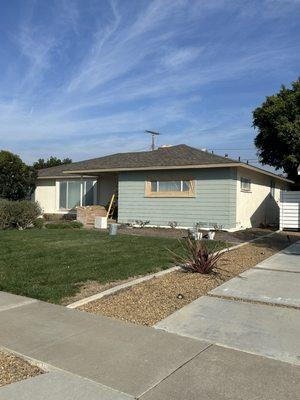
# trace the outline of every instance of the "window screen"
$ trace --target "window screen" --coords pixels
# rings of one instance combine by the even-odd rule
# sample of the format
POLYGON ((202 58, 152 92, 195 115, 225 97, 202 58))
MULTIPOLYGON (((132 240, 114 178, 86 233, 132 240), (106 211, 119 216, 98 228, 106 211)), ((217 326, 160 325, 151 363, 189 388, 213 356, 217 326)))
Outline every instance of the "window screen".
POLYGON ((241 178, 241 189, 242 191, 246 191, 250 192, 251 190, 251 179, 245 178, 241 178))

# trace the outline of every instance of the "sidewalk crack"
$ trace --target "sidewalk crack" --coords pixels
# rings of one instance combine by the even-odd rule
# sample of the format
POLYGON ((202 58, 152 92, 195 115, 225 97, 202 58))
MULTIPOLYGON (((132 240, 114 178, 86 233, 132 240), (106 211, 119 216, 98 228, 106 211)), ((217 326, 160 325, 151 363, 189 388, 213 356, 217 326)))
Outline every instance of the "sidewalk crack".
POLYGON ((146 390, 141 394, 134 398, 137 400, 141 399, 144 395, 155 388, 171 376, 186 365, 202 353, 215 344, 212 343, 210 344, 208 344, 205 348, 201 350, 196 354, 182 364, 167 375, 159 381, 157 382, 151 387, 146 390))

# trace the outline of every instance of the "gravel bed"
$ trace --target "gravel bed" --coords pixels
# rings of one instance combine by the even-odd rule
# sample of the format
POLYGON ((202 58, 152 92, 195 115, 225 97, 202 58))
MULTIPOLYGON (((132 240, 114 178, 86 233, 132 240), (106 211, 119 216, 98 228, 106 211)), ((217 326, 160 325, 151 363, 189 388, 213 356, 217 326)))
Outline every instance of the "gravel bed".
POLYGON ((81 310, 131 322, 142 325, 151 326, 158 322, 190 302, 207 293, 224 282, 241 273, 286 247, 295 241, 300 239, 300 233, 289 233, 289 241, 285 233, 279 233, 267 238, 263 238, 251 244, 242 247, 231 252, 225 253, 223 257, 219 262, 219 266, 222 270, 217 277, 186 272, 180 270, 170 273, 158 278, 154 278, 150 280, 101 299, 87 304, 79 308, 81 310))
POLYGON ((44 373, 40 368, 36 366, 31 364, 23 359, 12 354, 4 352, 5 351, 0 351, 0 387, 8 384, 26 379, 44 373))

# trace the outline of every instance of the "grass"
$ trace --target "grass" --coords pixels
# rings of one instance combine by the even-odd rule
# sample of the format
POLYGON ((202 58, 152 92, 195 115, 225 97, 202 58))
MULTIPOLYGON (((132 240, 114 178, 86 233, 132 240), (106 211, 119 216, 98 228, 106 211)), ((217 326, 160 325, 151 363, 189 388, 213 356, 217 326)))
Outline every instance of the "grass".
MULTIPOLYGON (((105 233, 100 233, 96 231, 55 229, 51 230, 41 229, 31 229, 22 231, 12 230, 0 231, 0 290, 31 297, 55 303, 60 303, 64 297, 71 296, 75 294, 83 283, 91 280, 95 280, 104 283, 120 280, 133 276, 146 274, 170 267, 172 261, 167 248, 174 251, 180 247, 177 239, 124 235, 110 236, 105 233)), ((220 248, 226 245, 220 242, 220 248)))

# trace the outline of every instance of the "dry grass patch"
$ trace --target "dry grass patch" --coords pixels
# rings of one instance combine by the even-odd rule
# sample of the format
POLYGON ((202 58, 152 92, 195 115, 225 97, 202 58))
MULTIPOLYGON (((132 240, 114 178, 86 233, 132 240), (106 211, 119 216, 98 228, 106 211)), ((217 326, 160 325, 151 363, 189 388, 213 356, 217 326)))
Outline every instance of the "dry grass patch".
POLYGON ((220 267, 228 272, 223 271, 216 277, 209 275, 203 275, 195 273, 185 272, 181 270, 173 272, 158 278, 154 278, 150 280, 101 299, 84 305, 79 309, 89 312, 103 315, 147 326, 151 326, 158 322, 190 302, 207 293, 224 282, 241 273, 286 247, 293 242, 300 239, 300 233, 289 234, 290 240, 289 242, 285 233, 281 233, 268 237, 225 254, 219 262, 220 267))
POLYGON ((19 381, 42 374, 44 372, 40 368, 36 366, 31 364, 23 359, 12 354, 4 352, 5 351, 0 351, 0 387, 11 383, 19 381))

